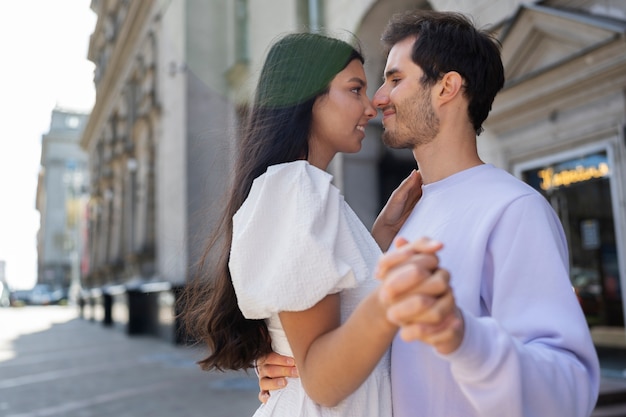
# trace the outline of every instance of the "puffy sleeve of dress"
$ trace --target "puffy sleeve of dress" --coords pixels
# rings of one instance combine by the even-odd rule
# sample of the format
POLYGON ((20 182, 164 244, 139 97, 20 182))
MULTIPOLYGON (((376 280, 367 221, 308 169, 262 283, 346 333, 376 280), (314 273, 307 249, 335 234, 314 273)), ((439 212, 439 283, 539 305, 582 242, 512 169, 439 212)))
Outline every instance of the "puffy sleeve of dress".
POLYGON ((229 264, 232 280, 240 308, 244 316, 250 319, 262 319, 282 311, 303 311, 313 306, 327 295, 356 286, 356 280, 349 260, 343 259, 338 254, 346 251, 338 249, 345 243, 348 248, 352 244, 341 240, 350 239, 350 234, 340 232, 345 229, 342 211, 344 200, 338 189, 331 184, 332 176, 303 160, 272 166, 261 176, 254 181, 248 197, 233 219, 233 236, 229 264))

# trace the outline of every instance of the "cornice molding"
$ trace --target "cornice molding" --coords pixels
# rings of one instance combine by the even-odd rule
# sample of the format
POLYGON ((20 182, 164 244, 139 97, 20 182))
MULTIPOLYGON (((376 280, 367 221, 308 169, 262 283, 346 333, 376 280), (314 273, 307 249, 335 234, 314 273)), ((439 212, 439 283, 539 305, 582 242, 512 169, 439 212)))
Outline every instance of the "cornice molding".
POLYGON ((513 130, 544 119, 553 112, 574 107, 626 86, 626 22, 607 24, 606 19, 575 15, 538 7, 522 7, 504 33, 502 40, 503 49, 502 53, 507 81, 503 90, 497 96, 485 126, 497 134, 513 130))
MULTIPOLYGON (((97 141, 98 135, 109 115, 109 110, 113 106, 122 85, 126 80, 125 75, 127 68, 134 64, 133 56, 138 47, 147 28, 155 2, 155 0, 130 1, 128 11, 122 27, 117 36, 111 57, 107 65, 106 70, 97 86, 95 103, 81 139, 81 146, 88 151, 90 146, 97 141)), ((102 19, 98 17, 98 22, 102 19)))

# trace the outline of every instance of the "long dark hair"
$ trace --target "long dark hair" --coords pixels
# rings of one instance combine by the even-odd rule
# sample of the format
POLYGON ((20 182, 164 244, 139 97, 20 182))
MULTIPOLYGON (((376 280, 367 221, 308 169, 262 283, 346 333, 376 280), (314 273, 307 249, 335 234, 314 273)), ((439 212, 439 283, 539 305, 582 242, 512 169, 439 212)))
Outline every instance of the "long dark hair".
POLYGON ((417 36, 412 52, 412 60, 425 72, 422 81, 425 85, 431 85, 438 81, 446 72, 456 71, 464 78, 464 93, 468 99, 468 111, 470 120, 477 135, 483 131, 482 124, 488 115, 496 95, 504 84, 504 70, 500 55, 500 42, 488 32, 477 29, 467 17, 459 13, 424 10, 410 10, 393 15, 381 37, 388 49, 410 36, 417 36))
POLYGON ((232 218, 248 196, 254 179, 263 174, 269 166, 307 158, 309 150, 308 138, 311 129, 313 105, 317 98, 328 93, 331 80, 354 59, 364 62, 362 54, 351 44, 328 36, 310 33, 287 34, 273 44, 269 51, 260 75, 254 100, 240 138, 226 204, 221 219, 204 252, 195 279, 186 286, 182 299, 182 323, 188 335, 207 344, 210 350, 209 356, 198 362, 204 370, 234 370, 250 368, 255 360, 271 351, 271 342, 265 321, 246 319, 240 311, 228 266, 232 236, 232 218))

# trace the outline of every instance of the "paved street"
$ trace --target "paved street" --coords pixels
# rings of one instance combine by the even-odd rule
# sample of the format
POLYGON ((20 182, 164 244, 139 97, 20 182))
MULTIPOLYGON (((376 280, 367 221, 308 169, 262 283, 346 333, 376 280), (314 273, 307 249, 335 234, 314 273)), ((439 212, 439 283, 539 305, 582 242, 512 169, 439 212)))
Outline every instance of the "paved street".
MULTIPOLYGON (((129 337, 121 331, 79 318, 74 307, 47 307, 0 308, 0 417, 250 417, 258 405, 256 376, 252 373, 231 373, 202 372, 195 363, 203 354, 198 348, 178 347, 154 337, 129 337)), ((603 378, 601 404, 592 417, 626 417, 626 367, 622 373, 603 378)))
POLYGON ((75 307, 44 307, 0 308, 0 417, 165 417, 240 417, 251 416, 258 405, 255 373, 211 373, 200 371, 195 362, 203 355, 200 350, 187 347, 178 347, 152 337, 129 337, 120 331, 78 318, 75 307))

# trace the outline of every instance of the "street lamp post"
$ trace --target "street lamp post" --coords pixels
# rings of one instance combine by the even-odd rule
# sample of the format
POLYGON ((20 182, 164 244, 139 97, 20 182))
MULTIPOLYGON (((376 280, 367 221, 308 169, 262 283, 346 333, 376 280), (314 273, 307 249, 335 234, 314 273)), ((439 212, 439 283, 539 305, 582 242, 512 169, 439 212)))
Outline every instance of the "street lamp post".
POLYGON ((77 304, 82 290, 80 275, 80 270, 81 234, 81 200, 83 192, 84 180, 83 172, 75 165, 71 165, 66 173, 65 178, 68 194, 66 201, 67 213, 67 247, 70 266, 70 283, 68 291, 68 301, 73 304, 77 304))

